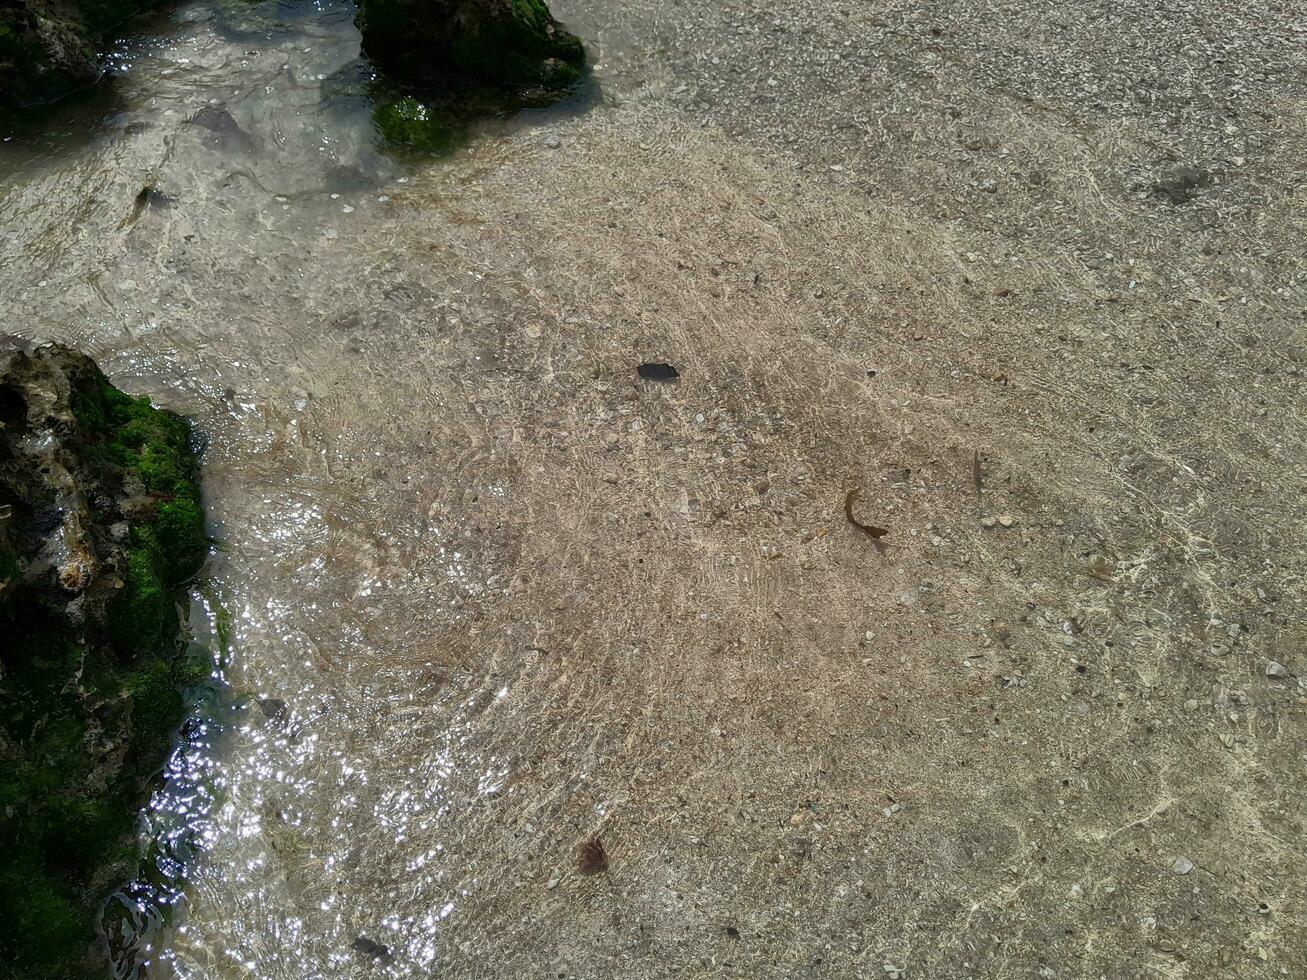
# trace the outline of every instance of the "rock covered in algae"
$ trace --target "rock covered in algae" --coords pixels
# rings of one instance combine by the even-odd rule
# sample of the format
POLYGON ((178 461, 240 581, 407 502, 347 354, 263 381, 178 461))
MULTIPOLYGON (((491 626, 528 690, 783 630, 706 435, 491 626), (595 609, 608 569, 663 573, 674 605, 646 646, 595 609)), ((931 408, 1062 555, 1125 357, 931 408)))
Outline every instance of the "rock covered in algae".
POLYGON ((36 348, 14 338, 0 338, 0 636, 0 915, 0 961, 10 976, 28 978, 103 976, 107 970, 95 952, 97 909, 108 891, 134 874, 138 853, 132 829, 149 780, 163 765, 185 707, 178 687, 197 679, 180 655, 179 600, 182 584, 200 568, 207 550, 191 428, 186 420, 117 390, 87 356, 56 344, 36 348))
POLYGON ((393 80, 403 84, 465 89, 489 86, 505 89, 565 89, 582 76, 585 54, 581 42, 554 19, 544 0, 360 0, 356 22, 363 37, 363 52, 393 80))

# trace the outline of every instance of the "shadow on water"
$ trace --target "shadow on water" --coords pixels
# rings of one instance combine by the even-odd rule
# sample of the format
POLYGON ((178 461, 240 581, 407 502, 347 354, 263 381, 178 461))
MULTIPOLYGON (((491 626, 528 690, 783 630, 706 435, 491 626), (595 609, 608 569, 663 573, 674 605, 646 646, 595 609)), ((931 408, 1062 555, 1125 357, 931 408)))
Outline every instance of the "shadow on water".
POLYGON ((112 83, 102 83, 70 94, 55 104, 31 107, 21 110, 0 122, 0 176, 16 176, 27 166, 76 152, 121 132, 121 127, 114 122, 127 109, 122 95, 112 83))

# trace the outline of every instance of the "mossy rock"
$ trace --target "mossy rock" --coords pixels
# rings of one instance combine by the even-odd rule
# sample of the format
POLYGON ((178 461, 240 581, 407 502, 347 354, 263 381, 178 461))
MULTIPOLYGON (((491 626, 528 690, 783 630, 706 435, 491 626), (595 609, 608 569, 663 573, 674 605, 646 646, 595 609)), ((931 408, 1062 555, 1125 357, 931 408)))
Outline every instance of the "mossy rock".
POLYGON ((6 855, 0 875, 0 975, 21 979, 105 976, 106 965, 96 952, 96 920, 107 892, 134 876, 139 857, 133 826, 152 779, 164 764, 186 707, 180 689, 195 672, 181 655, 178 600, 208 551, 190 424, 114 388, 89 358, 57 345, 41 348, 0 340, 0 628, 8 641, 0 648, 0 853, 6 855))
POLYGON ((24 107, 56 100, 93 84, 103 73, 99 58, 112 32, 136 14, 156 4, 153 0, 20 0, 16 2, 0 2, 0 117, 24 107))
POLYGON ((449 91, 472 91, 489 87, 506 94, 533 89, 561 93, 581 79, 585 66, 585 50, 580 40, 556 22, 544 0, 360 0, 356 22, 363 37, 363 52, 397 84, 449 91))

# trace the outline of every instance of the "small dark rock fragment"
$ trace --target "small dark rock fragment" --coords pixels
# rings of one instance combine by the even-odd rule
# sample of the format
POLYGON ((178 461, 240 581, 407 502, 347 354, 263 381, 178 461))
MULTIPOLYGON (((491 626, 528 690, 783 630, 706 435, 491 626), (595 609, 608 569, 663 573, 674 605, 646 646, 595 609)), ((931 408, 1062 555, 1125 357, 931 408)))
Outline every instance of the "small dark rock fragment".
POLYGON ((257 703, 267 718, 276 721, 283 720, 287 712, 287 705, 284 700, 277 698, 260 698, 257 703))
POLYGON ((599 836, 595 836, 582 845, 578 862, 580 871, 584 874, 599 874, 607 871, 609 866, 608 857, 599 836))
POLYGON ((657 381, 676 381, 679 377, 679 373, 675 367, 669 364, 661 362, 646 362, 639 365, 637 369, 639 377, 644 380, 657 381))
POLYGON ((736 939, 740 939, 740 932, 735 926, 726 926, 725 929, 726 934, 729 938, 736 939))
POLYGON ((392 956, 390 948, 361 934, 351 945, 355 951, 366 958, 375 961, 389 961, 392 956))

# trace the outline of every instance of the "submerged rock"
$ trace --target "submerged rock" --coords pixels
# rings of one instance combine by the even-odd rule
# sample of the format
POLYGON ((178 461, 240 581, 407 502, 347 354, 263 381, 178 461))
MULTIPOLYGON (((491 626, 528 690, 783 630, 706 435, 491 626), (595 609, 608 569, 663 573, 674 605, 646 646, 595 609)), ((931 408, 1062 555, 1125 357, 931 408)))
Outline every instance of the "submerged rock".
POLYGON ((92 953, 97 909, 107 890, 134 874, 138 853, 132 828, 149 779, 163 764, 185 707, 178 687, 199 679, 180 655, 178 593, 204 560, 207 548, 190 427, 185 420, 115 389, 88 357, 59 345, 35 348, 13 338, 0 338, 0 635, 0 898, 0 959, 13 977, 104 976, 105 968, 92 953))
POLYGON ((555 21, 544 0, 360 0, 356 22, 363 37, 363 52, 396 83, 464 90, 488 86, 509 90, 539 89, 556 91, 567 88, 581 77, 586 59, 582 42, 555 21))
POLYGON ((206 106, 186 120, 188 124, 206 131, 203 137, 204 143, 211 148, 231 152, 247 153, 256 145, 252 137, 242 129, 228 110, 218 106, 206 106))

